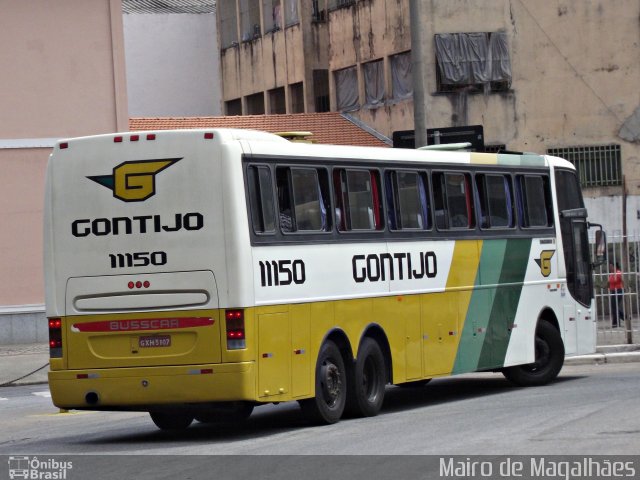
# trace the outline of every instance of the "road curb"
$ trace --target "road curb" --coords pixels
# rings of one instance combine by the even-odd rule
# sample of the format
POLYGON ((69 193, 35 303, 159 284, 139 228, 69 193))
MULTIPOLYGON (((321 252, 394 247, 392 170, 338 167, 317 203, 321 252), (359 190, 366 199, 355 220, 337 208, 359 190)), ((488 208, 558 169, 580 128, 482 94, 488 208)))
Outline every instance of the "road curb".
POLYGON ((565 358, 564 365, 586 365, 590 364, 623 363, 631 363, 640 362, 640 351, 614 352, 610 353, 598 353, 565 358))

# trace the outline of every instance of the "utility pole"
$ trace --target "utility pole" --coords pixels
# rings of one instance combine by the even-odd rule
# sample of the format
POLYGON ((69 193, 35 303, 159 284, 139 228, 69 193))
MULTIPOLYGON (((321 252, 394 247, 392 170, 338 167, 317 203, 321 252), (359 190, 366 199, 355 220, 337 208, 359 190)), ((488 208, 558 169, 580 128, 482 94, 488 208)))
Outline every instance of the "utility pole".
POLYGON ((424 41, 421 23, 423 0, 409 0, 410 12, 411 48, 411 56, 413 87, 414 127, 415 135, 415 148, 427 145, 426 122, 425 93, 423 63, 423 49, 424 41))
MULTIPOLYGON (((630 267, 629 256, 629 251, 627 231, 627 199, 628 193, 625 175, 622 175, 622 220, 623 242, 623 250, 621 255, 622 267, 622 272, 628 272, 630 267)), ((625 331, 627 344, 632 344, 633 342, 632 327, 631 329, 632 320, 631 297, 623 296, 625 319, 625 331)), ((631 282, 627 280, 627 287, 628 289, 631 282)))

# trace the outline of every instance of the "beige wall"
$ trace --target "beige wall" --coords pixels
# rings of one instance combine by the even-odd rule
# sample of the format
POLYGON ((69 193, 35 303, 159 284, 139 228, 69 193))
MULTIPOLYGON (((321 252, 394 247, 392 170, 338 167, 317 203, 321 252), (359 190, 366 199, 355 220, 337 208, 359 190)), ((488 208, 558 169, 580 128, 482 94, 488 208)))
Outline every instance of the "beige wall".
POLYGON ((34 139, 46 139, 35 143, 51 144, 51 139, 109 132, 128 129, 128 120, 123 48, 121 0, 0 0, 0 62, 3 66, 0 85, 0 226, 0 307, 43 303, 42 246, 42 214, 45 166, 51 148, 24 148, 34 145, 34 139))

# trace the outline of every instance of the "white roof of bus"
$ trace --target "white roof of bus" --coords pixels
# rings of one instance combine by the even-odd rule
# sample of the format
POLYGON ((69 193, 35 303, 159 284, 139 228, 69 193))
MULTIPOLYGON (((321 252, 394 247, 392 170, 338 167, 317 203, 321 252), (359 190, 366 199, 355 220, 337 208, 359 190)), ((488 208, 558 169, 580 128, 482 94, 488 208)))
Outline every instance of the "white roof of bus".
MULTIPOLYGON (((173 130, 167 130, 124 132, 60 140, 60 142, 67 142, 88 141, 92 139, 110 139, 115 136, 146 135, 152 133, 161 137, 176 137, 187 136, 207 132, 213 132, 215 137, 222 143, 227 143, 240 141, 249 142, 252 154, 274 155, 283 154, 304 157, 322 157, 338 159, 364 159, 384 162, 400 160, 422 162, 445 162, 467 164, 471 162, 472 156, 478 155, 473 162, 491 164, 500 156, 507 155, 517 157, 522 155, 506 154, 472 154, 464 151, 438 151, 337 145, 315 144, 293 142, 274 134, 256 130, 216 128, 217 129, 173 130), (484 155, 487 161, 482 161, 484 155)), ((522 156, 539 157, 544 159, 544 166, 551 166, 575 169, 571 163, 559 157, 526 153, 522 156)))

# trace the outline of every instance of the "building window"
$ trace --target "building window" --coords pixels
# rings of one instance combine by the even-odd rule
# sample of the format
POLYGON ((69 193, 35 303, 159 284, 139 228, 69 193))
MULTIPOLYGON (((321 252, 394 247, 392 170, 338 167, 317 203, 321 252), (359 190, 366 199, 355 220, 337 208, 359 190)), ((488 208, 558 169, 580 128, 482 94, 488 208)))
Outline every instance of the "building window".
POLYGON ((382 106, 385 100, 385 90, 384 67, 382 59, 366 63, 362 67, 363 71, 365 95, 365 102, 367 106, 376 108, 382 106))
POLYGON ((461 33, 435 34, 435 40, 437 79, 437 88, 439 92, 455 92, 465 88, 474 91, 504 91, 510 89, 511 79, 511 66, 506 32, 495 32, 489 33, 479 32, 477 33, 461 33))
POLYGON ((246 106, 248 115, 261 115, 265 114, 264 97, 264 92, 260 92, 246 97, 246 106))
POLYGON ((351 5, 355 4, 355 0, 328 0, 328 9, 331 10, 339 8, 351 6, 351 5))
POLYGON ((329 94, 329 72, 325 69, 313 70, 313 86, 315 97, 315 111, 317 113, 330 111, 329 94))
POLYGON ((282 19, 282 13, 281 0, 262 0, 263 10, 263 24, 265 33, 276 31, 281 29, 283 24, 282 19))
POLYGON ((221 48, 224 49, 238 44, 236 2, 234 1, 228 0, 217 2, 217 14, 220 19, 220 34, 221 48))
POLYGON ((284 12, 285 26, 288 27, 299 23, 298 4, 298 0, 284 0, 284 12))
POLYGON ((506 144, 499 144, 495 143, 497 144, 485 144, 485 145, 482 151, 486 153, 498 153, 506 151, 506 144))
POLYGON ((243 42, 249 41, 261 37, 260 16, 260 10, 258 0, 240 0, 239 3, 240 9, 241 31, 241 38, 243 42))
POLYGON ((546 150, 549 155, 557 156, 565 159, 573 163, 577 170, 581 185, 585 187, 614 186, 622 184, 621 147, 615 143, 610 145, 557 148, 553 148, 546 150))
POLYGON ((268 94, 269 102, 269 114, 286 114, 285 90, 283 86, 275 89, 269 90, 268 94))
POLYGON ((302 81, 294 84, 290 85, 290 93, 291 113, 305 113, 304 98, 304 87, 302 81))
POLYGON ((359 107, 358 80, 356 67, 354 66, 344 69, 335 71, 334 74, 336 93, 337 111, 350 111, 357 110, 359 107))
POLYGON ((233 116, 242 115, 242 107, 241 98, 236 99, 225 102, 225 108, 227 116, 233 116))
POLYGON ((411 52, 404 52, 390 57, 390 63, 392 87, 392 100, 402 100, 412 98, 413 94, 412 72, 411 59, 411 52))

